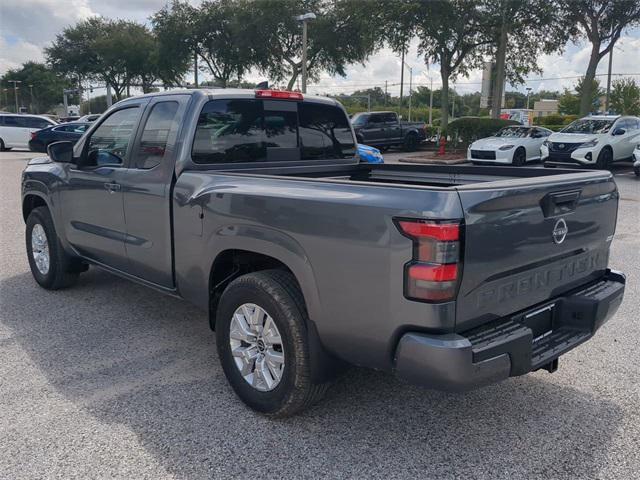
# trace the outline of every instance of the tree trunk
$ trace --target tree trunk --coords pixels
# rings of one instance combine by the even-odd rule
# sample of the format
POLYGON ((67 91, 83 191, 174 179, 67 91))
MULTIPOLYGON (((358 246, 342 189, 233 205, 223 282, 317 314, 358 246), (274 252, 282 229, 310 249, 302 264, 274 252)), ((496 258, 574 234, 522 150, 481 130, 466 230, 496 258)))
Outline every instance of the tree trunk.
POLYGON ((288 91, 292 91, 293 88, 300 72, 299 71, 297 68, 295 68, 291 78, 290 79, 287 85, 287 89, 288 91))
POLYGON ((503 10, 502 22, 498 46, 496 54, 496 65, 493 89, 492 98, 492 105, 491 114, 492 118, 496 119, 500 117, 502 105, 502 99, 505 83, 505 70, 507 43, 508 41, 507 30, 505 22, 505 15, 503 10))
POLYGON ((580 115, 585 116, 590 113, 593 107, 592 102, 592 88, 598 64, 601 58, 600 53, 600 42, 592 42, 592 48, 587 71, 586 71, 582 88, 580 103, 580 115))
POLYGON ((449 72, 448 67, 445 63, 441 57, 441 68, 440 68, 442 84, 441 93, 441 129, 446 130, 448 126, 449 106, 449 72))

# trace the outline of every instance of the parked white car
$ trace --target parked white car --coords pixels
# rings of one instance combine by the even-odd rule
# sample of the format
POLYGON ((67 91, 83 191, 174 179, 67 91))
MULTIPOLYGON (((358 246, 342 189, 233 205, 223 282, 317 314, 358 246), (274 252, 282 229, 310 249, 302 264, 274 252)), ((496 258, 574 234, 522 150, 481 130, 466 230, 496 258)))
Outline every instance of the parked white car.
POLYGON ((541 149, 542 159, 545 165, 576 166, 594 166, 601 169, 608 169, 612 162, 631 159, 635 148, 640 141, 640 117, 603 115, 601 116, 590 116, 574 121, 559 132, 552 134, 543 145, 541 149))
POLYGON ((45 116, 33 115, 0 113, 0 150, 4 150, 12 148, 22 148, 27 149, 29 141, 31 138, 31 133, 58 124, 45 116))
POLYGON ((475 164, 482 163, 510 164, 521 166, 529 161, 540 160, 540 150, 542 143, 554 132, 542 127, 528 127, 515 125, 502 128, 493 136, 474 141, 468 148, 467 159, 475 164))

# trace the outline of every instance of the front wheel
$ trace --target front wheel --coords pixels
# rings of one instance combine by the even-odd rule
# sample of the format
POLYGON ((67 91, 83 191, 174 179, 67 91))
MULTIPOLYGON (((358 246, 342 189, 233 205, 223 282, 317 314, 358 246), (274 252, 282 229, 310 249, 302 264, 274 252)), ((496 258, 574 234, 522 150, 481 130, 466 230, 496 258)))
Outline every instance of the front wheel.
POLYGON ((516 166, 524 166, 526 162, 526 153, 524 149, 523 148, 519 148, 514 152, 513 161, 513 165, 516 166))
POLYGON ((596 163, 596 167, 599 169, 605 170, 610 168, 613 160, 613 154, 611 148, 604 148, 599 154, 596 163))
POLYGON ((234 391, 246 405, 259 412, 274 417, 288 417, 310 407, 322 397, 327 387, 327 383, 315 383, 312 379, 310 361, 310 350, 306 324, 308 319, 302 295, 293 276, 286 272, 275 269, 243 275, 232 282, 225 290, 220 300, 216 317, 216 340, 219 357, 226 376, 234 391))
POLYGON ((31 211, 26 221, 26 246, 30 268, 33 276, 37 283, 45 289, 54 290, 71 286, 76 282, 82 267, 79 261, 69 256, 63 249, 59 242, 49 210, 45 207, 38 207, 31 211))
POLYGON ((634 172, 637 177, 640 177, 640 165, 635 165, 634 168, 634 172))

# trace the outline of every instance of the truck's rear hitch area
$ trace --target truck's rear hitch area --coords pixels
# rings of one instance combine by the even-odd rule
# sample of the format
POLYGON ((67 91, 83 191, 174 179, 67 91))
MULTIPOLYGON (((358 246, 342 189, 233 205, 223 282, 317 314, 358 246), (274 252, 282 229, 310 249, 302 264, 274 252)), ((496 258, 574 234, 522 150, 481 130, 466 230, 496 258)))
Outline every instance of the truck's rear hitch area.
POLYGON ((420 333, 408 333, 401 337, 396 352, 395 369, 398 376, 412 382, 432 388, 449 391, 461 391, 468 390, 540 369, 554 372, 558 367, 558 357, 591 338, 600 327, 614 315, 622 301, 625 287, 625 278, 623 274, 607 270, 606 274, 595 282, 552 299, 534 308, 503 318, 489 322, 462 334, 428 335, 420 333))

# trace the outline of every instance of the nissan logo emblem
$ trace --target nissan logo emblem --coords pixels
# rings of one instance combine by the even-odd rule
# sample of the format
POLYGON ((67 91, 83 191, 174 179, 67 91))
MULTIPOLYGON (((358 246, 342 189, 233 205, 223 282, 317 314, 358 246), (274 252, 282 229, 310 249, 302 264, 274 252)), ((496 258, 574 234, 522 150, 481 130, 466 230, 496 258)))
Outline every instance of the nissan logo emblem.
POLYGON ((560 149, 564 149, 565 148, 565 144, 562 144, 562 143, 558 145, 559 150, 560 149))
POLYGON ((554 243, 559 244, 563 243, 565 239, 568 232, 568 228, 565 220, 561 218, 556 222, 552 232, 552 236, 554 243))

